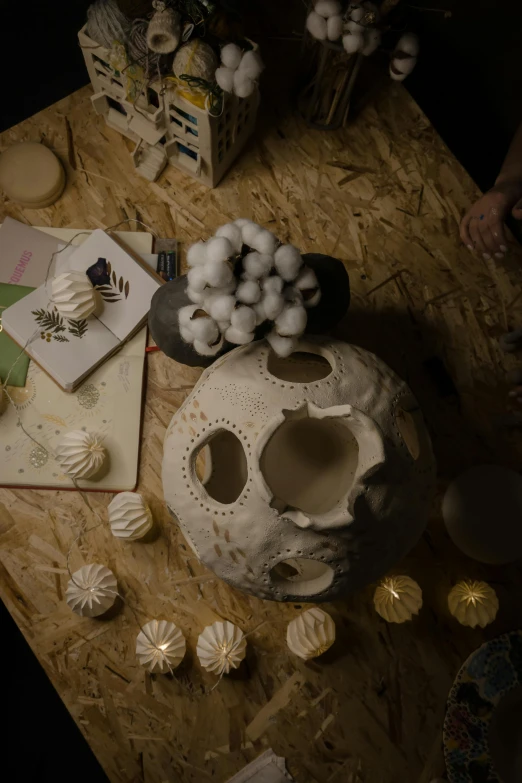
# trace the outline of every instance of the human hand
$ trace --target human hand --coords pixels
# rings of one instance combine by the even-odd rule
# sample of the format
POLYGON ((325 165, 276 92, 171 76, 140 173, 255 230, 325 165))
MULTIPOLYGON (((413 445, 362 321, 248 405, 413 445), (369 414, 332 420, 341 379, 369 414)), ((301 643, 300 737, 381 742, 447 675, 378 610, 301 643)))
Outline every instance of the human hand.
POLYGON ((482 252, 484 258, 489 259, 493 254, 498 258, 502 258, 507 249, 507 243, 504 226, 504 222, 510 211, 515 219, 522 219, 522 179, 499 182, 479 199, 471 208, 462 220, 460 227, 460 235, 463 242, 467 245, 468 249, 482 252))

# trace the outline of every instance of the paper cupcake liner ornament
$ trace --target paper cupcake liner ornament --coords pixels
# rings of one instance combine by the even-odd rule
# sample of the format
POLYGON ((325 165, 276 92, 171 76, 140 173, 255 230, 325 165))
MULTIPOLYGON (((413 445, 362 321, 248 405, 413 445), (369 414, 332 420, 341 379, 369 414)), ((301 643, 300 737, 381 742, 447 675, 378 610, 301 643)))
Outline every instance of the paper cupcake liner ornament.
POLYGON ((136 656, 141 666, 151 673, 167 674, 179 666, 186 653, 186 641, 180 629, 173 622, 152 620, 141 628, 136 640, 136 656))
POLYGON ((104 465, 106 458, 106 451, 100 440, 96 435, 81 430, 68 432, 58 443, 55 456, 65 473, 74 479, 93 479, 104 465))
POLYGON ((212 625, 205 628, 198 638, 197 647, 197 654, 203 668, 219 676, 229 673, 231 669, 237 669, 245 656, 247 643, 243 633, 239 628, 228 621, 217 621, 212 625))
POLYGON ((378 614, 388 622, 401 623, 411 620, 413 616, 418 614, 423 604, 422 591, 417 582, 405 575, 386 577, 375 590, 374 597, 374 607, 378 614))
POLYGON ((66 594, 66 601, 69 607, 77 614, 81 616, 94 618, 105 614, 115 603, 118 597, 117 579, 111 570, 100 564, 91 564, 83 567, 74 573, 68 583, 66 594))
POLYGON ((483 628, 495 620, 499 607, 498 597, 494 589, 484 581, 466 580, 460 582, 453 587, 448 596, 448 604, 451 614, 463 625, 474 628, 478 625, 483 628))
POLYGON ((97 298, 96 291, 88 277, 84 272, 68 271, 54 278, 51 284, 51 303, 62 316, 70 320, 85 320, 95 313, 97 305, 97 298))
POLYGON ((305 611, 289 623, 287 630, 287 645, 294 654, 305 660, 315 658, 321 655, 331 647, 335 640, 335 624, 331 617, 321 609, 315 607, 305 611))
POLYGON ((114 497, 108 507, 108 517, 112 532, 115 537, 131 541, 139 540, 148 534, 153 526, 153 518, 149 508, 140 494, 132 492, 121 492, 114 497))

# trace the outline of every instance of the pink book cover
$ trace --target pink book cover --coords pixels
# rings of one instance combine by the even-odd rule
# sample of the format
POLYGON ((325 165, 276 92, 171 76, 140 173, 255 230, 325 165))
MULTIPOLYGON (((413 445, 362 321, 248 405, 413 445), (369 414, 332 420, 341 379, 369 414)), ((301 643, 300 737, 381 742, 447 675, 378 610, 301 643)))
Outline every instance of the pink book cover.
MULTIPOLYGON (((13 284, 36 288, 44 282, 52 255, 61 245, 57 238, 19 222, 7 216, 0 228, 0 283, 13 284)), ((55 260, 53 260, 52 268, 54 268, 55 260)))

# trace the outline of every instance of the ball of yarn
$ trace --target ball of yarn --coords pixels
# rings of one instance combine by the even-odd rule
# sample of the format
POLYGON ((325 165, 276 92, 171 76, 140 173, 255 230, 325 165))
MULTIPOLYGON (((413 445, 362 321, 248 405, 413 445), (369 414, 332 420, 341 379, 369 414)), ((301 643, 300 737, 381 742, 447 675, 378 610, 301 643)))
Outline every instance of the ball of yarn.
POLYGON ((218 65, 218 60, 211 46, 200 39, 194 39, 180 47, 174 58, 173 67, 174 75, 179 78, 183 75, 187 75, 191 77, 202 79, 209 82, 214 82, 216 70, 218 65))
POLYGON ((131 24, 128 18, 122 12, 118 6, 116 0, 97 0, 89 6, 87 12, 87 31, 90 37, 99 44, 110 50, 115 40, 123 44, 127 39, 131 28, 131 24))

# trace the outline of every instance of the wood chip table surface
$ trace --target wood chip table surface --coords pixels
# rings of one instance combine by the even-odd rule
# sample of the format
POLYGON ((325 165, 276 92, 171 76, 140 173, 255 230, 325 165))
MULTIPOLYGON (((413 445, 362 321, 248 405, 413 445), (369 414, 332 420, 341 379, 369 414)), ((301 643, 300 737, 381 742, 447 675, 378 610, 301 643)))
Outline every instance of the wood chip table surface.
POLYGON ((462 556, 449 540, 441 520, 440 498, 448 482, 462 469, 483 462, 520 467, 520 431, 505 428, 508 386, 505 375, 517 362, 499 351, 498 336, 522 323, 522 256, 516 248, 502 261, 486 261, 471 254, 458 240, 459 219, 479 191, 402 86, 393 84, 371 101, 348 128, 332 133, 313 132, 294 116, 277 116, 260 131, 218 189, 209 190, 170 167, 154 185, 135 175, 129 153, 131 145, 92 112, 90 87, 81 90, 1 135, 0 150, 20 140, 41 140, 59 155, 69 179, 64 196, 51 208, 30 211, 3 200, 0 212, 33 225, 79 228, 108 227, 128 218, 139 218, 161 236, 175 236, 185 244, 212 234, 219 225, 241 216, 254 219, 304 251, 328 253, 342 259, 351 277, 352 307, 336 335, 376 352, 411 385, 426 415, 438 462, 438 489, 426 533, 397 570, 415 578, 424 590, 424 605, 418 618, 401 626, 387 625, 372 609, 373 586, 326 607, 337 624, 337 644, 319 660, 305 663, 286 650, 286 624, 306 606, 260 601, 229 588, 198 562, 164 505, 161 478, 162 446, 168 422, 192 389, 201 371, 180 366, 160 353, 149 354, 139 484, 161 532, 154 542, 129 544, 113 537, 106 523, 82 538, 70 557, 72 570, 93 561, 105 564, 115 572, 125 603, 114 619, 102 622, 74 615, 65 604, 67 551, 80 531, 105 518, 110 495, 90 493, 88 504, 78 493, 0 489, 0 595, 113 783, 223 782, 269 747, 284 758, 298 783, 429 781, 443 771, 442 728, 447 693, 463 660, 484 641, 520 624, 522 580, 518 567, 485 567, 462 556), (135 661, 135 641, 140 625, 153 618, 173 620, 188 639, 188 655, 175 676, 149 676, 135 661), (221 618, 231 620, 249 634, 247 659, 238 671, 220 681, 201 669, 194 650, 202 628, 221 618), (448 614, 447 593, 457 579, 484 578, 497 590, 501 606, 496 622, 483 631, 463 628, 448 614))

